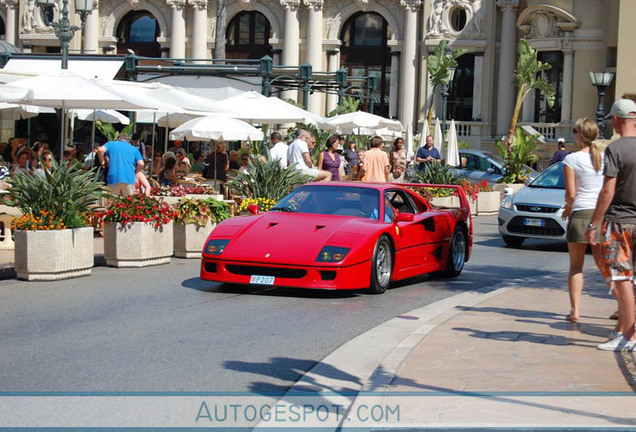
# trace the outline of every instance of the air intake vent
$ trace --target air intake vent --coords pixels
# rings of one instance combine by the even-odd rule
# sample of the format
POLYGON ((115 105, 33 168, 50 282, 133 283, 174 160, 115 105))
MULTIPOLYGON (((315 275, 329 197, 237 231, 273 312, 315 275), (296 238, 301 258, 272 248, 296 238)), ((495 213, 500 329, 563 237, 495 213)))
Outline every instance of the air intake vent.
POLYGON ((326 227, 323 225, 316 225, 315 227, 315 231, 318 231, 326 227))

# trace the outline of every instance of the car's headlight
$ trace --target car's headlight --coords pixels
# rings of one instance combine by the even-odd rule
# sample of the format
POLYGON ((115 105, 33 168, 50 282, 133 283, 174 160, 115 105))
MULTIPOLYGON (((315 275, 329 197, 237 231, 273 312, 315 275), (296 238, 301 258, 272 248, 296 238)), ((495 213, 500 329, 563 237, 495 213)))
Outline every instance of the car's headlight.
POLYGON ((512 209, 513 205, 513 195, 505 195, 500 206, 507 209, 512 209))
POLYGON ((316 260, 318 262, 339 262, 343 260, 346 255, 350 250, 349 248, 329 246, 325 246, 321 251, 318 256, 316 260))
POLYGON ((209 255, 218 255, 222 254, 228 243, 229 243, 230 239, 212 239, 207 242, 204 252, 209 255))

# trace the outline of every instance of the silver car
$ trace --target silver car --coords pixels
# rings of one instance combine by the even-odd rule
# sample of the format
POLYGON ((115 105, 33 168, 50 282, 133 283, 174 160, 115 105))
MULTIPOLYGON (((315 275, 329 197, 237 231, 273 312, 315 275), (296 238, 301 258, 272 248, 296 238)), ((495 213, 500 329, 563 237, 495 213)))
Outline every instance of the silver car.
MULTIPOLYGON (((465 178, 475 183, 479 183, 485 179, 491 185, 498 182, 503 176, 505 172, 504 167, 505 163, 499 156, 485 150, 459 149, 460 165, 451 169, 451 170, 456 177, 465 178)), ((523 165, 527 173, 528 177, 532 179, 537 177, 538 173, 529 166, 523 165)))
POLYGON ((503 237, 503 241, 509 246, 520 246, 526 238, 565 240, 567 221, 562 220, 562 215, 565 202, 565 187, 562 162, 551 166, 543 172, 526 186, 515 194, 505 195, 500 208, 498 220, 499 230, 503 237))

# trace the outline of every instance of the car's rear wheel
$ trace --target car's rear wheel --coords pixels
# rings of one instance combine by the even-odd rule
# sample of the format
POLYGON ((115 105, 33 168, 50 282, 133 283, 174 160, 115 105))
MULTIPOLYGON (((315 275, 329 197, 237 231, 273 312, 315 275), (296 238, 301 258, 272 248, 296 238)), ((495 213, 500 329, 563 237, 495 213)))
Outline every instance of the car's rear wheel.
POLYGON ((393 250, 390 242, 386 236, 381 236, 375 246, 372 261, 371 275, 370 292, 374 294, 381 294, 386 291, 390 284, 393 266, 393 250))
POLYGON ((502 237, 504 242, 507 246, 514 247, 518 247, 522 245, 525 240, 525 238, 524 237, 520 237, 503 235, 502 237))
POLYGON ((465 263, 466 255, 466 238, 464 232, 460 227, 456 227, 452 236, 451 240, 449 253, 448 255, 446 268, 443 274, 450 277, 457 277, 462 271, 465 263))

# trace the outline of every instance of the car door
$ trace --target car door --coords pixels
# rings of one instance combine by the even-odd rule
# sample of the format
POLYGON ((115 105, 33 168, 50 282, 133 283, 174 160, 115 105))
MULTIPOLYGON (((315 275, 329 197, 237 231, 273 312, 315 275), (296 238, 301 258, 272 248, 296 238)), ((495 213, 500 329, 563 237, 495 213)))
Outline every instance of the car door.
POLYGON ((443 254, 443 238, 447 229, 443 228, 448 225, 447 221, 436 212, 429 212, 424 204, 418 204, 418 198, 410 196, 405 190, 391 190, 384 192, 388 202, 400 213, 414 213, 414 221, 397 223, 395 227, 397 240, 394 273, 394 277, 400 279, 418 275, 436 268, 440 258, 443 254))

